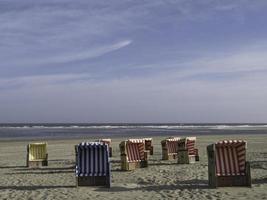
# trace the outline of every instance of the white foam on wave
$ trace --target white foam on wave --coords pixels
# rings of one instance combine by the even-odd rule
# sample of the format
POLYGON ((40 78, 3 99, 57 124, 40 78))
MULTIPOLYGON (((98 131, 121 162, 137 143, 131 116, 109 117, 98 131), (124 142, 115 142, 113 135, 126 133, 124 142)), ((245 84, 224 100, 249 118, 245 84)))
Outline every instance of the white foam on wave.
POLYGON ((30 125, 18 126, 4 126, 0 127, 0 129, 170 129, 168 130, 174 129, 172 130, 179 129, 206 129, 229 130, 233 129, 234 130, 252 130, 267 129, 267 124, 259 125, 244 124, 240 125, 225 125, 219 124, 221 125, 68 125, 56 126, 48 125, 50 126, 42 125, 36 125, 28 126, 30 125))

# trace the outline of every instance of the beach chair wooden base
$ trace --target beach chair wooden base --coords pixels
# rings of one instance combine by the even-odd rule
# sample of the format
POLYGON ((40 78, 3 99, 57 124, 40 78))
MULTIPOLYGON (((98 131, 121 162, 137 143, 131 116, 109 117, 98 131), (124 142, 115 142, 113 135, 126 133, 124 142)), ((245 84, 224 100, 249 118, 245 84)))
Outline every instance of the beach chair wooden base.
POLYGON ((195 161, 199 161, 199 155, 196 155, 195 157, 195 161))
POLYGON ((45 161, 27 161, 27 167, 32 168, 38 168, 44 166, 48 166, 48 161, 47 160, 45 161))
POLYGON ((134 170, 137 168, 143 168, 148 167, 148 161, 146 160, 147 161, 133 162, 122 162, 121 165, 121 169, 125 171, 129 171, 134 170))
POLYGON ((250 186, 248 185, 247 184, 247 177, 245 176, 221 176, 217 177, 217 187, 224 187, 228 186, 226 187, 233 186, 250 186))
POLYGON ((87 176, 85 177, 76 177, 76 184, 77 188, 79 186, 105 186, 109 188, 110 188, 110 182, 109 177, 103 176, 87 176))
POLYGON ((150 155, 153 155, 154 150, 153 152, 153 146, 151 146, 149 152, 150 155))
POLYGON ((112 157, 112 147, 109 147, 109 157, 112 157))
POLYGON ((162 160, 172 160, 177 159, 177 153, 169 153, 168 155, 167 151, 163 151, 162 156, 162 160))
POLYGON ((187 150, 181 151, 182 150, 178 151, 177 155, 178 159, 178 164, 190 164, 195 163, 196 159, 195 155, 188 155, 188 151, 187 150))

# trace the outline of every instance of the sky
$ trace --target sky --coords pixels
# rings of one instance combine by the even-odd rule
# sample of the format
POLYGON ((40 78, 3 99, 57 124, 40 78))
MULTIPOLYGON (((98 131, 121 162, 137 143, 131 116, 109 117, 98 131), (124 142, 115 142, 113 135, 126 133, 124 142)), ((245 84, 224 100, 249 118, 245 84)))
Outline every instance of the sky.
POLYGON ((78 0, 0 0, 0 123, 54 122, 61 123, 160 123, 267 123, 267 1, 231 0, 165 0, 150 1, 126 0, 92 1, 78 0))

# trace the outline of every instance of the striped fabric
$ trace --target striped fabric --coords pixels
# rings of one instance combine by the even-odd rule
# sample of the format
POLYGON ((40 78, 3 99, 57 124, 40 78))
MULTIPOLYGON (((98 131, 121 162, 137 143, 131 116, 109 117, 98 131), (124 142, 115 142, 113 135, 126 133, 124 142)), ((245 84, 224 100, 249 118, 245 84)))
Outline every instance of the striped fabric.
POLYGON ((108 145, 109 147, 111 144, 111 139, 110 139, 104 138, 106 139, 101 139, 97 140, 97 142, 101 142, 108 145))
POLYGON ((170 153, 177 153, 178 149, 178 141, 167 141, 167 146, 169 154, 170 153))
POLYGON ((221 141, 215 144, 216 152, 216 174, 219 176, 226 176, 241 175, 245 175, 245 171, 246 153, 246 141, 240 140, 224 140, 226 141, 221 141))
POLYGON ((97 142, 86 143, 84 142, 77 145, 76 170, 76 176, 108 176, 106 175, 110 173, 109 165, 108 146, 109 145, 97 142))
POLYGON ((144 153, 145 147, 144 140, 142 139, 129 139, 126 144, 127 156, 128 163, 129 162, 140 162, 140 161, 145 159, 144 153))
POLYGON ((45 143, 32 143, 28 145, 29 151, 29 160, 32 161, 42 160, 46 160, 47 156, 47 146, 46 148, 47 144, 45 143))
POLYGON ((195 140, 188 138, 187 137, 186 145, 187 151, 188 149, 188 154, 191 155, 198 155, 196 153, 197 149, 195 149, 195 146, 196 140, 195 140))
POLYGON ((178 141, 181 139, 178 137, 172 137, 174 138, 170 138, 166 139, 166 143, 168 151, 168 153, 177 153, 178 151, 178 141))

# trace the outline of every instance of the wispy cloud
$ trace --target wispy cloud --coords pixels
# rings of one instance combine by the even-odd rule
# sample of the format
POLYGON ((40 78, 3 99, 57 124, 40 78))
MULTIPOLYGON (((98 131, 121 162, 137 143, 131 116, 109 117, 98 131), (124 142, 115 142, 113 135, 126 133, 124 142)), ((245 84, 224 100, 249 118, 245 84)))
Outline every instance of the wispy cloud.
POLYGON ((107 45, 102 46, 86 50, 86 49, 79 51, 70 52, 66 51, 62 53, 63 52, 53 52, 53 55, 46 54, 44 57, 34 58, 33 58, 29 60, 24 60, 22 61, 23 65, 32 65, 53 64, 64 63, 80 61, 94 58, 99 57, 111 52, 118 50, 127 46, 131 44, 133 42, 130 40, 124 40, 113 44, 107 45))

